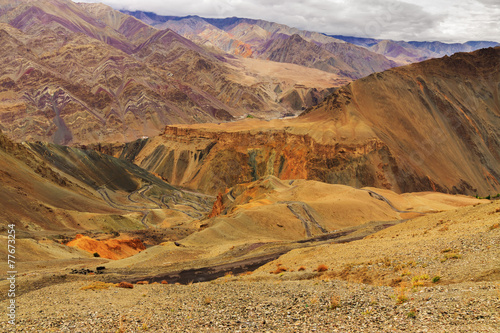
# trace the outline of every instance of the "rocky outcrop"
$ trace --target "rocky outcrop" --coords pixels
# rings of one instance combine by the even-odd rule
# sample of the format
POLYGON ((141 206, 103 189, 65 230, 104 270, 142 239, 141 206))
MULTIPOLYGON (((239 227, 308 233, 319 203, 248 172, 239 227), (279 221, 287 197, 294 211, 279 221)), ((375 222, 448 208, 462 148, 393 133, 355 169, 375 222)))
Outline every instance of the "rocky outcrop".
POLYGON ((318 142, 310 136, 275 130, 231 132, 209 131, 185 127, 167 126, 162 136, 151 140, 133 155, 129 154, 138 144, 126 145, 121 155, 128 155, 133 162, 145 169, 158 174, 173 184, 185 186, 215 194, 237 184, 256 180, 262 177, 270 175, 283 179, 310 179, 333 183, 340 183, 355 186, 371 186, 398 189, 428 189, 430 185, 426 179, 405 179, 389 149, 381 140, 371 139, 355 144, 342 143, 328 144, 318 142))
POLYGON ((75 239, 65 244, 68 246, 77 247, 88 252, 96 254, 100 257, 114 260, 126 258, 146 249, 143 243, 138 239, 118 239, 96 240, 89 237, 78 234, 75 239))
POLYGON ((223 198, 222 193, 219 193, 213 207, 211 212, 208 217, 209 218, 215 217, 219 215, 223 212, 224 208, 223 198))

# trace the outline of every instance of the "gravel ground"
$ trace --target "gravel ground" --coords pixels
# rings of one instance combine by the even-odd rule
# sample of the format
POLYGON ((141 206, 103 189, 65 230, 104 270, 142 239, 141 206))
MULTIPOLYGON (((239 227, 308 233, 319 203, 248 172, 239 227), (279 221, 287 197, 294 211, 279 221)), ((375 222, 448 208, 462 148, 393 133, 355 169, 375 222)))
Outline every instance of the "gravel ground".
MULTIPOLYGON (((500 287, 498 283, 474 282, 446 285, 436 285, 407 290, 353 283, 338 280, 326 281, 317 280, 297 281, 230 281, 227 277, 213 282, 185 285, 134 285, 133 289, 112 288, 100 290, 81 290, 80 288, 90 284, 90 280, 60 284, 33 291, 17 298, 17 321, 16 332, 500 332, 500 287), (407 300, 398 305, 399 295, 405 296, 407 300)), ((15 331, 3 320, 0 327, 2 332, 15 331)), ((1 305, 4 309, 8 303, 2 300, 1 305)))

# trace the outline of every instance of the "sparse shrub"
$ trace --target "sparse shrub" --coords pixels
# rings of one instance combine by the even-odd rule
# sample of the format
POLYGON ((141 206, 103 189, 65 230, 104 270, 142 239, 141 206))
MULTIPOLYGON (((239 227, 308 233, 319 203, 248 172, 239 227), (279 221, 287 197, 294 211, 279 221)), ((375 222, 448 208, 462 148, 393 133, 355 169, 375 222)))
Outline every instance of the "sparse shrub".
POLYGON ((424 274, 422 275, 413 277, 412 280, 412 281, 416 281, 427 280, 429 279, 429 275, 428 274, 424 274))
POLYGON ((407 315, 408 318, 415 318, 416 316, 416 311, 414 310, 412 310, 408 312, 407 315))
POLYGON ((401 274, 402 277, 411 275, 411 272, 407 269, 405 269, 401 274))
POLYGON ((298 269, 298 271, 304 271, 307 269, 303 266, 300 266, 298 269))
POLYGON ((408 261, 407 264, 408 266, 413 268, 416 267, 417 263, 414 261, 408 261))
POLYGON ((436 283, 440 281, 441 278, 438 274, 437 276, 434 276, 431 281, 433 282, 431 283, 436 283))
POLYGON ((451 252, 450 253, 446 253, 442 259, 439 261, 444 262, 445 262, 450 259, 461 259, 462 257, 462 255, 457 253, 451 252))
POLYGON ((395 296, 396 302, 398 304, 402 304, 409 300, 406 294, 406 288, 403 283, 402 283, 398 289, 397 288, 397 292, 395 296))
POLYGON ((341 304, 340 300, 338 296, 335 295, 330 298, 328 308, 329 310, 333 310, 340 307, 341 305, 341 304))
POLYGON ((491 226, 489 228, 490 231, 496 229, 500 228, 500 224, 499 223, 495 223, 497 224, 494 224, 491 226))
POLYGON ((314 270, 318 272, 323 272, 328 270, 328 267, 326 265, 322 264, 321 264, 314 270))
POLYGON ((407 300, 408 302, 408 298, 402 291, 397 297, 396 302, 397 300, 397 304, 402 304, 406 302, 407 300))
POLYGON ((448 259, 461 259, 462 257, 462 255, 457 253, 449 253, 445 255, 445 258, 448 259))
POLYGON ((101 290, 108 289, 115 286, 116 285, 112 283, 108 283, 97 281, 85 286, 80 288, 80 290, 101 290))
POLYGON ((429 277, 427 274, 423 274, 425 275, 415 276, 412 279, 412 286, 415 287, 423 286, 424 285, 424 281, 429 279, 429 277))
POLYGON ((95 252, 93 254, 94 257, 100 257, 99 253, 95 252))

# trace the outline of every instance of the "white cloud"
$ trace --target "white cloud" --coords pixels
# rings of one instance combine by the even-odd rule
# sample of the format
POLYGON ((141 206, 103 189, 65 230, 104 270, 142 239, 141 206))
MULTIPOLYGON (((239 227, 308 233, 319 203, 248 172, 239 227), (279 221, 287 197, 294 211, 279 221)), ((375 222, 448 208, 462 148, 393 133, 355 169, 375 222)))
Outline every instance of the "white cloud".
POLYGON ((163 15, 174 15, 178 16, 193 15, 208 17, 227 17, 234 16, 268 20, 299 28, 333 34, 339 34, 364 37, 385 38, 400 40, 438 40, 450 42, 463 42, 469 40, 492 40, 500 42, 500 2, 496 0, 467 0, 463 1, 445 0, 322 0, 292 0, 282 3, 273 3, 268 1, 258 0, 174 0, 167 1, 157 0, 110 0, 94 1, 90 0, 85 2, 101 2, 118 9, 150 11, 163 15))

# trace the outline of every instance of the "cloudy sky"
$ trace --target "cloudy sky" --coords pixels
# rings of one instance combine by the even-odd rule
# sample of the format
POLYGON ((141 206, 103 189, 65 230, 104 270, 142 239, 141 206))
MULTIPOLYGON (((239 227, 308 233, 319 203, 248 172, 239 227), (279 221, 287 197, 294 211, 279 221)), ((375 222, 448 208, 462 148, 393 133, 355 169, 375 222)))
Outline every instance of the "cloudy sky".
POLYGON ((118 9, 151 11, 163 15, 195 15, 218 18, 235 16, 268 20, 303 29, 327 33, 363 37, 386 38, 398 40, 438 40, 446 42, 462 42, 470 40, 491 40, 500 42, 500 0, 403 0, 289 0, 281 4, 262 0, 101 0, 97 1, 87 0, 78 2, 101 2, 118 9))

